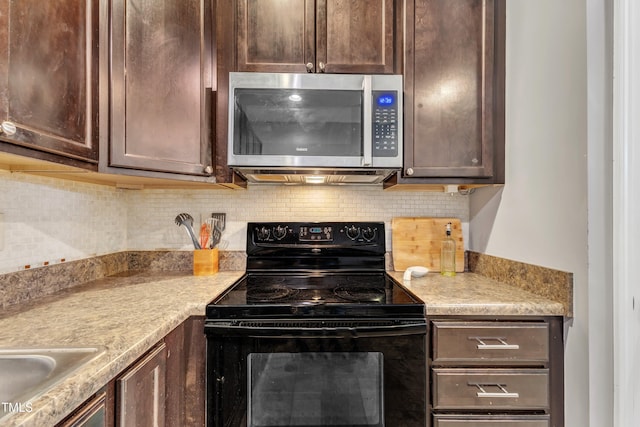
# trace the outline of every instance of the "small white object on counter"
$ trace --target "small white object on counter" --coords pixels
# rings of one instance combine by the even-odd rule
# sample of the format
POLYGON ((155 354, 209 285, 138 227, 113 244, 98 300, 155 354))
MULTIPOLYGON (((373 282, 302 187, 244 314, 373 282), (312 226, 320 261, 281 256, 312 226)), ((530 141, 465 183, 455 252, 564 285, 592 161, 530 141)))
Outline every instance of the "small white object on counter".
POLYGON ((408 281, 409 281, 414 277, 422 277, 428 273, 429 269, 423 266, 411 266, 406 269, 403 276, 403 280, 408 281))

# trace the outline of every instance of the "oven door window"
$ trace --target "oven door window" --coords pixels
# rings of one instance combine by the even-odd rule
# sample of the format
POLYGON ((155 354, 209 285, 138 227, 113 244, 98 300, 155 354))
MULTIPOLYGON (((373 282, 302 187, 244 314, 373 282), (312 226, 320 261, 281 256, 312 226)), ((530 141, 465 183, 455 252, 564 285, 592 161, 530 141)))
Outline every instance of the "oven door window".
POLYGON ((307 426, 384 426, 383 377, 383 354, 378 352, 310 352, 306 353, 250 353, 248 359, 248 427, 307 426))
POLYGON ((362 91, 348 90, 252 89, 235 89, 234 136, 233 152, 237 155, 313 156, 363 156, 362 135, 363 106, 362 91))

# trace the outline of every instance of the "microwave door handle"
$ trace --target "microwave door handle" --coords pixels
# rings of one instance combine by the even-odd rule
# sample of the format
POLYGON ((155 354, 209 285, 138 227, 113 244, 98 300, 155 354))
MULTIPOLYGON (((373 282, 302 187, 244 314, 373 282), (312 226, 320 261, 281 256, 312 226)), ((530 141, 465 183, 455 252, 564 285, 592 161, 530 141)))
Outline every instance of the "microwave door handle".
POLYGON ((372 151, 372 122, 373 118, 372 113, 372 77, 369 75, 365 75, 363 81, 363 149, 362 166, 367 167, 372 166, 373 160, 372 151))

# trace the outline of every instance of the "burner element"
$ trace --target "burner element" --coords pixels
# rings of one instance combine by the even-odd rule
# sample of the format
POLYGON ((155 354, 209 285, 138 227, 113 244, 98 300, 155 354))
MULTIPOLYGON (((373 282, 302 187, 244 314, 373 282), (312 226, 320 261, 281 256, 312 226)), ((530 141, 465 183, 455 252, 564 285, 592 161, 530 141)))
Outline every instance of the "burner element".
POLYGON ((274 285, 255 287, 248 287, 246 293, 246 298, 248 302, 267 302, 287 299, 295 296, 300 290, 292 288, 286 286, 274 284, 274 285))
POLYGON ((385 289, 383 288, 366 287, 358 286, 339 286, 334 289, 334 294, 338 297, 344 300, 356 302, 365 302, 380 303, 385 301, 385 289))

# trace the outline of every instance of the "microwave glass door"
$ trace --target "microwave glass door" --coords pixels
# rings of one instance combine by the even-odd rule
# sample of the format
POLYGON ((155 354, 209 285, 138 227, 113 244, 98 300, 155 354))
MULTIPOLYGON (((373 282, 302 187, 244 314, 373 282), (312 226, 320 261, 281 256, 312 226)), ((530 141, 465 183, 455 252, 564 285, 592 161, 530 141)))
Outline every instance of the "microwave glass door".
POLYGON ((363 153, 363 96, 361 90, 268 89, 253 89, 235 88, 235 102, 233 151, 235 155, 313 156, 343 157, 348 156, 361 157, 363 153))

